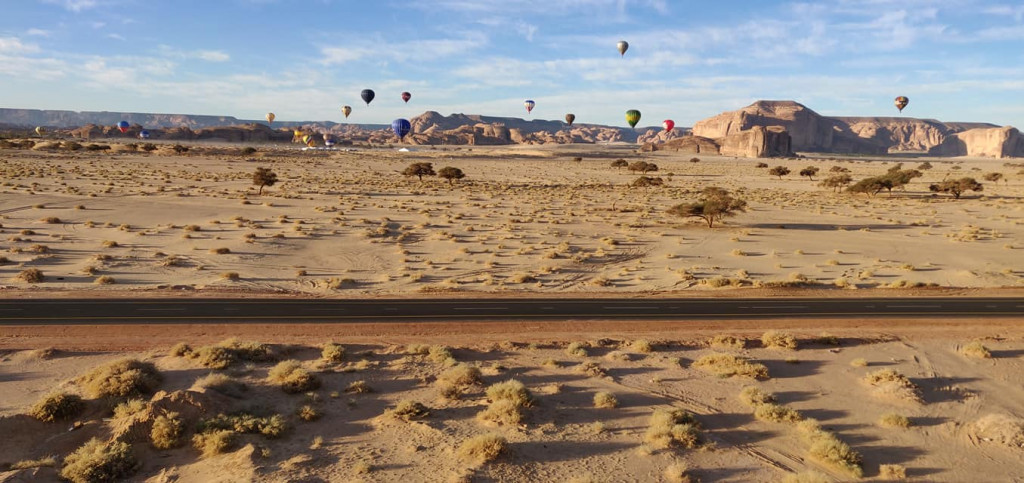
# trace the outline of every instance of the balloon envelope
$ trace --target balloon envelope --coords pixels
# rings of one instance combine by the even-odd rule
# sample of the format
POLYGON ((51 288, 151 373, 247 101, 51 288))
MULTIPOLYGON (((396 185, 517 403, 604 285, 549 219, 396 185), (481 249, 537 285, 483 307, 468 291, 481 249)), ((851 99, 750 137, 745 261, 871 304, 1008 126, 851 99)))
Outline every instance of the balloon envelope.
POLYGON ((899 97, 896 97, 894 102, 895 106, 899 109, 900 113, 904 107, 905 108, 908 105, 909 101, 908 97, 902 96, 897 96, 899 97))
POLYGON ((407 103, 411 98, 411 93, 407 92, 402 92, 401 97, 403 101, 407 103))
POLYGON ((525 102, 524 100, 524 105, 528 113, 532 112, 532 110, 535 106, 535 102, 532 100, 526 100, 525 102))
POLYGON ((45 134, 46 133, 46 129, 44 127, 40 126, 38 127, 36 127, 35 130, 36 134, 41 136, 45 134))
POLYGON ((411 128, 411 124, 408 120, 399 118, 393 121, 391 126, 395 134, 401 139, 408 134, 411 128))
POLYGON ((568 113, 567 115, 566 113, 565 119, 568 125, 571 126, 575 120, 576 116, 572 113, 568 113))
POLYGON ((265 117, 268 122, 268 123, 272 123, 276 117, 274 113, 272 112, 268 112, 265 117))
POLYGON ((352 108, 349 106, 346 105, 342 107, 342 111, 345 117, 348 118, 350 113, 352 112, 352 108))
POLYGON ((641 117, 640 111, 636 110, 630 110, 626 112, 625 118, 627 122, 630 126, 634 128, 639 121, 641 117))
POLYGON ((617 49, 622 57, 625 53, 628 50, 629 46, 628 42, 627 42, 623 40, 617 43, 617 49))
POLYGON ((367 105, 375 98, 375 94, 373 90, 369 89, 365 89, 361 91, 361 97, 367 105))
POLYGON ((148 139, 150 138, 150 134, 148 130, 142 130, 139 134, 140 139, 148 139))
POLYGON ((117 127, 121 133, 125 133, 129 129, 130 125, 127 121, 120 121, 117 125, 117 127))
POLYGON ((675 125, 674 121, 670 119, 663 121, 663 127, 665 131, 672 131, 675 125))

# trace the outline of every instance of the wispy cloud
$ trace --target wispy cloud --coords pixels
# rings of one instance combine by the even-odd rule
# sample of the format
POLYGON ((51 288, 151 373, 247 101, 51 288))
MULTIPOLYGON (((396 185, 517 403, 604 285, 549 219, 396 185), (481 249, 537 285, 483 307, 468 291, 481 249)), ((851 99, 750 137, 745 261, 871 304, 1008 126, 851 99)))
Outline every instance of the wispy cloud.
POLYGON ((39 47, 33 44, 29 44, 23 43, 18 37, 0 37, 0 54, 22 54, 35 53, 40 51, 39 47))
POLYGON ((59 5, 68 10, 74 12, 79 12, 99 6, 100 2, 97 0, 43 0, 43 3, 59 5))
POLYGON ((231 56, 226 52, 219 50, 200 50, 188 51, 177 49, 167 45, 160 45, 157 52, 166 57, 178 59, 197 59, 209 62, 227 62, 231 60, 231 56))
POLYGON ((485 35, 473 32, 465 34, 463 38, 420 40, 400 42, 376 42, 370 43, 363 41, 344 46, 327 46, 321 47, 322 58, 321 63, 325 65, 338 65, 360 60, 393 61, 401 62, 415 60, 419 62, 428 61, 449 57, 477 49, 486 45, 487 39, 485 35))

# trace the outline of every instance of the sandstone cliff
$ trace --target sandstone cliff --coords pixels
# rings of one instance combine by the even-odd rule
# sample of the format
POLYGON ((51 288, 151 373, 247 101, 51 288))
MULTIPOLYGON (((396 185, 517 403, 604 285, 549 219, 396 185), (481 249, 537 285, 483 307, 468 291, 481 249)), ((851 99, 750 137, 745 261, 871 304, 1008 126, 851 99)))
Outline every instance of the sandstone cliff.
POLYGON ((715 139, 693 135, 684 136, 664 143, 648 143, 641 147, 642 151, 673 151, 697 154, 718 154, 731 156, 757 158, 791 156, 791 138, 786 130, 778 126, 767 127, 759 126, 754 126, 748 130, 736 131, 715 139))
POLYGON ((1009 127, 980 128, 972 129, 949 136, 939 145, 928 150, 929 154, 940 156, 978 156, 999 158, 1016 157, 1024 157, 1024 136, 1015 128, 1009 127))

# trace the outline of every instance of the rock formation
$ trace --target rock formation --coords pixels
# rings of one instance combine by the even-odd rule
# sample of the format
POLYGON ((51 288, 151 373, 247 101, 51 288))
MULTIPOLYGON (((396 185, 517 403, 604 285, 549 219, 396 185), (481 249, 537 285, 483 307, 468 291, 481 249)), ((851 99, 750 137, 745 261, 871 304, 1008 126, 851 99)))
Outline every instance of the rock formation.
POLYGON ((996 127, 994 128, 980 128, 972 129, 949 136, 940 144, 929 149, 928 154, 939 156, 978 156, 999 158, 1016 157, 1024 157, 1024 136, 1014 127, 996 127))

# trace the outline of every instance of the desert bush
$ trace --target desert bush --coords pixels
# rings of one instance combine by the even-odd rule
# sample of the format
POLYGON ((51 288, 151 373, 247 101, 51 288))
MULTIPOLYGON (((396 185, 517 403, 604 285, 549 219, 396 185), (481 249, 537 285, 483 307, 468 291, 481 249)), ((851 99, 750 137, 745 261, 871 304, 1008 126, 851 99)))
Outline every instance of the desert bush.
POLYGON ((769 422, 798 422, 804 418, 796 411, 786 406, 770 403, 762 403, 755 407, 754 415, 756 419, 769 422))
POLYGON ((904 466, 896 464, 884 464, 879 466, 879 477, 884 480, 902 480, 907 478, 906 469, 904 466))
POLYGON ((447 180, 450 186, 452 185, 454 180, 464 179, 465 175, 461 169, 453 167, 447 166, 440 169, 437 175, 442 178, 447 180))
POLYGON ((347 386, 344 392, 352 394, 364 394, 373 392, 373 390, 366 382, 362 380, 358 380, 351 383, 347 386))
POLYGON ((757 379, 765 379, 769 378, 767 367, 762 364, 756 363, 752 363, 746 359, 727 354, 716 353, 703 356, 692 364, 692 366, 721 377, 731 377, 736 376, 749 377, 757 379))
POLYGON ((830 483, 831 480, 823 474, 813 471, 807 471, 799 473, 786 475, 781 481, 781 483, 830 483))
POLYGON ((609 392, 602 391, 595 394, 594 399, 594 406, 597 408, 614 408, 618 407, 618 402, 617 398, 613 394, 609 392))
POLYGON ((879 420, 879 424, 884 427, 909 428, 912 424, 910 419, 902 415, 894 413, 886 413, 879 420))
POLYGON ((276 438, 282 435, 287 428, 284 417, 280 413, 262 417, 244 412, 238 412, 230 414, 221 413, 214 417, 203 420, 198 424, 198 433, 207 433, 220 430, 228 430, 232 432, 258 434, 268 438, 276 438))
POLYGON ((216 373, 211 373, 196 380, 194 386, 200 388, 212 390, 225 395, 236 398, 243 397, 248 388, 243 382, 236 380, 224 374, 216 373))
POLYGON ((233 446, 236 439, 237 435, 233 430, 221 429, 197 433, 193 437, 192 442, 194 447, 199 450, 204 458, 214 456, 225 452, 233 446))
POLYGON ((498 401, 505 400, 512 402, 516 407, 524 407, 532 405, 532 398, 530 393, 522 383, 514 379, 509 380, 491 385, 485 391, 488 400, 493 403, 498 401))
POLYGON ((694 448, 700 443, 700 427, 694 416, 682 409, 667 409, 659 408, 654 411, 649 421, 649 426, 644 435, 644 441, 651 446, 657 448, 667 448, 674 444, 687 448, 694 448))
POLYGON ((919 388, 904 375, 892 369, 883 369, 867 374, 863 379, 864 382, 873 387, 875 395, 897 398, 916 402, 920 402, 919 388))
POLYGON ((979 340, 975 340, 961 347, 960 352, 963 356, 971 358, 991 358, 992 356, 988 348, 979 340))
POLYGON ((578 357, 587 357, 588 353, 585 345, 579 342, 572 342, 566 347, 565 352, 568 355, 578 357))
POLYGON ((213 369, 223 369, 228 367, 235 362, 236 356, 234 352, 227 348, 216 346, 203 346, 188 354, 189 357, 198 361, 202 366, 213 369))
POLYGON ((153 364, 133 359, 121 359, 98 367, 78 378, 78 382, 85 390, 87 394, 93 397, 122 397, 137 396, 149 393, 156 389, 163 378, 153 364))
POLYGON ((442 345, 435 345, 428 348, 427 355, 428 359, 438 364, 447 365, 453 365, 456 361, 449 347, 442 345))
POLYGON ((773 403, 777 400, 772 394, 765 392, 754 386, 747 386, 742 389, 739 395, 740 401, 753 408, 765 404, 773 403))
POLYGON ((471 462, 478 464, 482 464, 494 460, 506 450, 508 444, 506 439, 494 433, 476 436, 467 440, 460 445, 457 452, 460 457, 471 462))
POLYGON ((710 341, 710 346, 719 349, 744 349, 746 344, 745 339, 735 337, 728 335, 715 335, 710 341))
POLYGON ((192 348, 188 344, 183 342, 179 342, 172 347, 169 353, 172 356, 179 357, 183 357, 192 353, 192 348))
POLYGON ((463 363, 459 363, 439 375, 437 379, 438 383, 444 385, 448 385, 460 388, 464 388, 469 386, 482 384, 481 370, 478 367, 463 363))
POLYGON ((783 332, 771 330, 764 333, 761 338, 762 343, 765 348, 780 349, 795 350, 797 347, 797 340, 790 334, 783 332))
POLYGON ((850 365, 854 367, 867 367, 869 364, 867 360, 863 358, 858 358, 851 360, 850 365))
POLYGON ((38 420, 45 422, 54 422, 58 420, 64 420, 72 418, 80 414, 85 407, 85 404, 80 396, 74 394, 57 392, 53 392, 45 396, 36 403, 29 411, 29 415, 38 420))
POLYGON ((832 433, 822 429, 819 422, 812 419, 808 419, 797 424, 798 430, 801 437, 809 446, 809 454, 820 462, 844 471, 854 477, 859 478, 863 476, 862 463, 862 458, 860 454, 853 450, 845 443, 841 441, 832 433))
POLYGON ((99 285, 116 284, 116 279, 111 276, 104 275, 99 277, 95 279, 93 283, 99 285))
POLYGON ((980 418, 969 426, 970 431, 979 439, 986 441, 991 441, 1018 449, 1024 446, 1024 423, 1021 419, 999 414, 990 414, 980 418))
POLYGON ((10 464, 10 470, 19 470, 44 467, 55 467, 57 464, 57 459, 53 456, 48 456, 33 460, 23 460, 10 464))
POLYGON ((322 415, 320 411, 316 407, 307 404, 300 407, 297 411, 297 416, 301 419, 308 422, 313 421, 319 419, 322 415))
POLYGON ((182 438, 184 431, 184 425, 178 413, 170 412, 159 416, 154 419, 150 435, 150 439, 154 447, 158 449, 169 449, 179 446, 182 442, 182 438))
POLYGON ((139 464, 132 453, 130 444, 122 442, 105 443, 97 438, 93 438, 64 458, 63 466, 59 474, 63 478, 76 483, 90 483, 114 481, 124 479, 137 471, 139 464))
POLYGON ((147 410, 149 406, 148 402, 141 399, 130 399, 116 405, 113 410, 113 415, 115 419, 124 419, 147 410))
POLYGON ((16 281, 17 280, 28 283, 41 283, 44 281, 45 277, 42 272, 38 269, 34 268, 31 268, 20 271, 16 277, 16 281))
POLYGON ((607 377, 607 371, 598 364, 592 361, 585 361, 575 367, 574 371, 593 377, 607 377))
POLYGON ((407 421, 426 418, 430 414, 430 410, 423 404, 415 401, 407 400, 402 400, 398 404, 390 413, 394 417, 407 421))
POLYGON ((483 411, 477 414, 478 419, 498 424, 511 425, 519 424, 522 419, 522 407, 512 400, 506 399, 493 400, 483 411))
POLYGON ((226 247, 220 247, 218 248, 210 249, 210 253, 215 254, 227 254, 232 253, 230 249, 226 247))
POLYGON ((648 341, 643 339, 639 339, 633 341, 630 345, 631 349, 637 352, 644 353, 649 353, 653 351, 653 345, 648 341))
POLYGON ((268 380, 273 383, 281 386, 284 391, 291 394, 309 391, 317 388, 321 385, 318 378, 302 367, 301 363, 296 360, 285 360, 274 366, 268 373, 268 380))
POLYGON ((663 475, 666 481, 673 483, 690 483, 693 481, 688 474, 689 468, 685 463, 679 462, 681 463, 674 463, 665 468, 663 475))
POLYGON ((211 346, 203 346, 188 354, 189 358, 196 359, 202 366, 214 369, 223 369, 238 361, 257 362, 265 362, 274 360, 274 356, 269 346, 258 342, 246 341, 231 338, 211 346))
POLYGON ((337 363, 343 361, 346 353, 345 347, 340 344, 330 342, 325 344, 321 352, 321 356, 325 361, 337 363))

